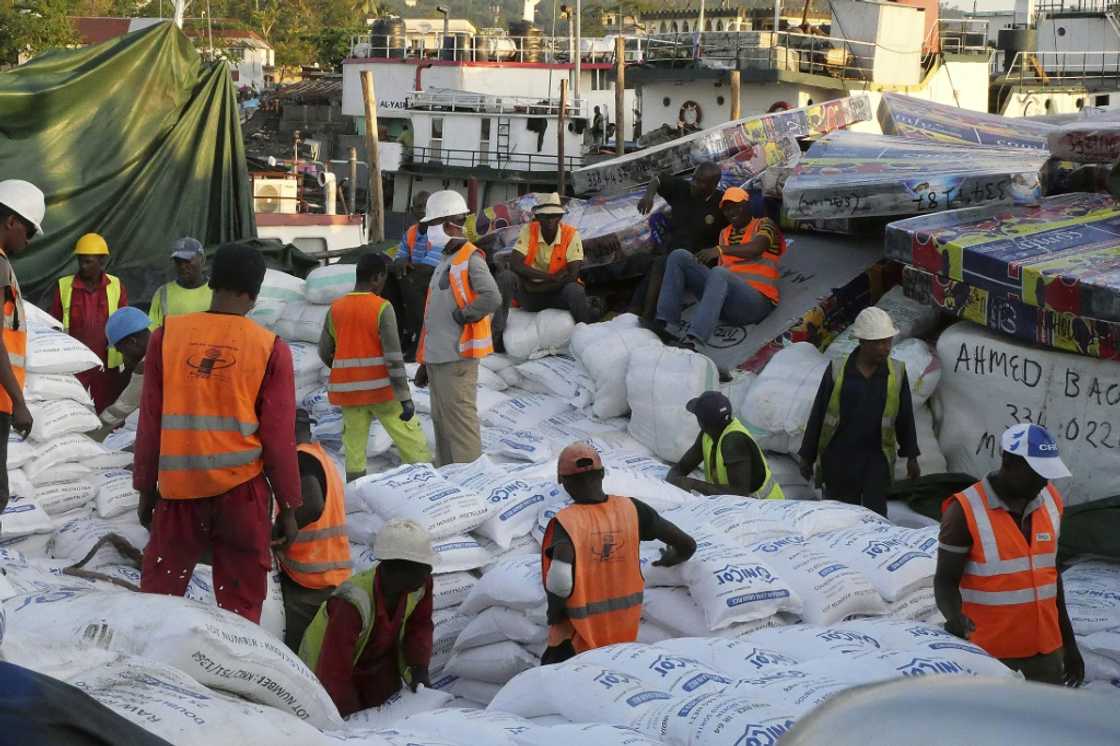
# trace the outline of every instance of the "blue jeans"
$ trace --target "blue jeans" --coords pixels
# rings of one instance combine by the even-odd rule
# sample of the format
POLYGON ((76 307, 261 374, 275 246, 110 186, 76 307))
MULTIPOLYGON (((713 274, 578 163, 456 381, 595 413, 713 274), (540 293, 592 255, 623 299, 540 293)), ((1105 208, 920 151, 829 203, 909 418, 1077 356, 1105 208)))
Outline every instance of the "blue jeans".
POLYGON ((737 325, 758 323, 776 307, 765 296, 723 266, 711 269, 703 265, 688 250, 678 249, 669 254, 657 306, 657 319, 667 323, 680 323, 686 292, 690 292, 700 299, 691 321, 688 336, 706 342, 721 320, 737 325))

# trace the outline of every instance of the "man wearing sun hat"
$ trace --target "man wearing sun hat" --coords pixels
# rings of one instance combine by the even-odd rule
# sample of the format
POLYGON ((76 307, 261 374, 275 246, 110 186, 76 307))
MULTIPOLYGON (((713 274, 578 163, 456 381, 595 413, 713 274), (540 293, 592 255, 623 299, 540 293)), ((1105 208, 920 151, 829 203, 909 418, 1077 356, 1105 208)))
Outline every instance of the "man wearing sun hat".
POLYGON ((919 454, 913 404, 905 366, 890 357, 893 340, 898 330, 888 313, 873 305, 860 312, 851 328, 859 344, 855 351, 826 368, 812 406, 799 453, 802 476, 823 485, 826 497, 866 507, 886 516, 886 493, 894 478, 896 456, 907 458, 907 476, 912 480, 920 477, 919 454))
POLYGON ((935 583, 936 600, 949 632, 973 642, 1030 680, 1077 687, 1084 678, 1084 665, 1067 612, 1061 577, 1056 562, 1063 509, 1062 497, 1050 481, 1071 476, 1050 433, 1038 424, 1018 423, 1004 432, 1001 439, 1002 454, 999 469, 964 491, 950 497, 944 502, 935 583))
POLYGON ((523 228, 510 256, 508 269, 501 271, 496 278, 502 294, 502 305, 494 318, 495 347, 500 347, 510 304, 515 299, 522 310, 534 312, 550 308, 569 310, 576 322, 591 323, 593 315, 584 286, 579 281, 579 273, 583 265, 584 255, 581 237, 575 227, 561 222, 566 212, 557 193, 543 195, 533 211, 534 219, 523 228))
POLYGON ((49 312, 63 324, 64 331, 94 352, 102 360, 102 367, 78 373, 76 377, 91 394, 98 414, 115 401, 127 383, 127 376, 120 369, 122 362, 121 354, 108 343, 105 330, 107 320, 119 309, 128 305, 127 293, 119 278, 105 272, 110 253, 106 239, 96 233, 87 233, 80 237, 74 247, 78 268, 77 272, 60 277, 55 285, 49 312))

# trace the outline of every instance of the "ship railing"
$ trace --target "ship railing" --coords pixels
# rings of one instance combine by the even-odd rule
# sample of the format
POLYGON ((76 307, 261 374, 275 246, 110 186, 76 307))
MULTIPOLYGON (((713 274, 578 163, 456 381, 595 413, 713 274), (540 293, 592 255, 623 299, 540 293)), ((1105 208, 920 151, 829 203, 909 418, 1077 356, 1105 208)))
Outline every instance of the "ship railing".
POLYGON ((1106 82, 1120 88, 1120 51, 1105 50, 1081 51, 1060 51, 1017 52, 1008 70, 1007 79, 1022 86, 1088 84, 1098 85, 1106 82))
POLYGON ((1035 5, 1035 19, 1041 18, 1056 14, 1071 13, 1097 13, 1116 12, 1120 4, 1115 0, 1038 0, 1035 5))
MULTIPOLYGON (((456 62, 511 62, 522 63, 567 64, 574 60, 575 41, 569 36, 514 36, 475 34, 453 34, 432 33, 421 35, 392 36, 373 32, 352 36, 350 42, 350 59, 437 60, 456 62)), ((606 39, 584 39, 581 45, 580 60, 588 64, 613 64, 615 59, 613 38, 606 39)), ((641 62, 645 38, 627 35, 625 53, 627 62, 641 62)))
MULTIPOLYGON (((499 96, 469 91, 429 89, 425 91, 411 93, 406 96, 406 108, 413 109, 447 111, 476 112, 503 115, 558 116, 560 112, 560 100, 556 98, 545 99, 521 96, 499 96)), ((570 100, 566 104, 565 111, 569 117, 586 117, 584 102, 570 100)))
POLYGON ((725 63, 728 67, 795 72, 871 81, 877 48, 875 44, 828 36, 787 32, 757 31, 716 32, 661 34, 651 36, 645 51, 646 62, 671 62, 704 61, 709 64, 725 63))
MULTIPOLYGON (((556 172, 559 160, 557 154, 537 153, 501 152, 493 150, 471 150, 423 147, 405 148, 402 154, 402 164, 421 165, 432 167, 457 168, 465 168, 469 169, 486 167, 498 170, 536 172, 556 172)), ((579 156, 564 156, 564 167, 568 170, 583 166, 583 158, 579 156)))
MULTIPOLYGON (((989 21, 981 19, 953 18, 939 18, 937 25, 930 28, 930 36, 937 32, 939 39, 939 44, 941 51, 954 54, 990 54, 992 50, 988 43, 989 21)), ((927 38, 925 48, 929 49, 933 46, 931 38, 927 38)))

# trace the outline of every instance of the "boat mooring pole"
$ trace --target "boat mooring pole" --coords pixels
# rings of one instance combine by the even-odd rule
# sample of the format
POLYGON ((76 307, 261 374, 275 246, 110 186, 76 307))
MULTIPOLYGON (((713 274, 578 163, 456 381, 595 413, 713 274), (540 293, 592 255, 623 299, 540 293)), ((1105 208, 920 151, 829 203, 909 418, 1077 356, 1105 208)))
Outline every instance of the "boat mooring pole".
POLYGON ((379 242, 384 240, 384 211, 380 161, 378 125, 376 102, 372 72, 366 70, 361 73, 366 130, 366 140, 369 168, 369 242, 379 242))
POLYGON ((568 91, 567 81, 561 78, 560 85, 560 102, 558 118, 558 148, 557 152, 558 162, 558 193, 563 197, 566 191, 565 142, 566 112, 568 91))
POLYGON ((624 136, 626 119, 625 112, 625 39, 620 33, 615 40, 615 59, 616 69, 615 92, 615 123, 616 153, 619 157, 625 154, 625 140, 624 136))

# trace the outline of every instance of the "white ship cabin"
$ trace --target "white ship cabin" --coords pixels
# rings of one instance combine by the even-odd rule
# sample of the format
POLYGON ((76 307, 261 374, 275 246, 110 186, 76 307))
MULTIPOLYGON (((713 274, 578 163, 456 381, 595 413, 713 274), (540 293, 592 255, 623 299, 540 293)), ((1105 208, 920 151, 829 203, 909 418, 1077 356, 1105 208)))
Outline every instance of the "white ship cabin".
MULTIPOLYGON (((882 92, 894 92, 986 112, 992 52, 987 43, 987 26, 984 20, 940 19, 937 0, 903 0, 895 3, 872 0, 832 0, 830 17, 796 19, 803 4, 798 1, 796 14, 786 2, 775 33, 773 17, 749 16, 751 28, 737 31, 654 34, 646 40, 643 65, 627 72, 627 83, 638 83, 644 132, 660 127, 688 130, 711 127, 730 120, 732 112, 731 70, 740 70, 739 116, 746 117, 786 108, 795 108, 845 96, 854 91, 868 91, 875 107, 882 92)), ((859 125, 863 130, 878 131, 876 122, 859 125)))
MULTIPOLYGON (((558 120, 561 81, 568 81, 567 123, 564 135, 565 168, 582 166, 584 157, 598 149, 590 131, 595 107, 599 107, 607 128, 616 120, 614 84, 615 38, 583 39, 577 56, 572 35, 549 37, 527 21, 511 24, 510 30, 476 29, 468 23, 449 19, 445 28, 442 20, 393 19, 375 21, 369 33, 351 39, 351 54, 343 63, 342 113, 358 118, 359 132, 365 127, 361 72, 372 72, 383 151, 383 171, 394 171, 392 210, 405 210, 415 191, 449 188, 461 191, 474 209, 509 200, 531 191, 556 190, 558 175, 558 120)), ((624 139, 631 139, 636 93, 627 89, 624 139)), ((642 41, 627 36, 627 60, 639 60, 642 41)))
POLYGON ((1107 109, 1120 107, 1120 6, 1113 0, 1017 0, 1014 10, 987 19, 997 27, 988 37, 994 40, 993 75, 990 110, 1010 116, 1039 116, 1073 114, 1086 107, 1107 109))

